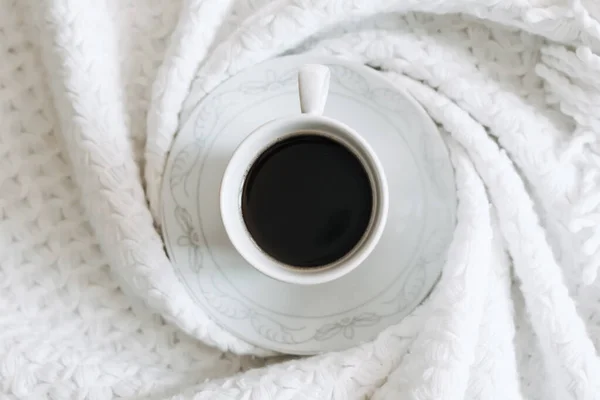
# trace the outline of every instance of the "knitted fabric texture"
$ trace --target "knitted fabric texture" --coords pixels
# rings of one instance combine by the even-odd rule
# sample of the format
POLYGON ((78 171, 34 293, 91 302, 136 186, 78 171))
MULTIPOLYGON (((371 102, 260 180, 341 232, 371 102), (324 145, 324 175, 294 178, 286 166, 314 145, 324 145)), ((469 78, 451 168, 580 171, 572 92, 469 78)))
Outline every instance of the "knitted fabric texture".
POLYGON ((0 398, 5 399, 432 399, 600 399, 600 281, 597 277, 600 257, 600 4, 593 0, 0 0, 0 398), (159 190, 166 157, 179 124, 208 92, 239 71, 280 55, 305 52, 332 55, 375 67, 417 99, 440 127, 452 155, 459 201, 456 231, 442 276, 430 297, 405 320, 381 333, 374 341, 345 351, 304 358, 283 358, 237 339, 210 320, 183 289, 163 249, 157 215, 160 208, 159 190))

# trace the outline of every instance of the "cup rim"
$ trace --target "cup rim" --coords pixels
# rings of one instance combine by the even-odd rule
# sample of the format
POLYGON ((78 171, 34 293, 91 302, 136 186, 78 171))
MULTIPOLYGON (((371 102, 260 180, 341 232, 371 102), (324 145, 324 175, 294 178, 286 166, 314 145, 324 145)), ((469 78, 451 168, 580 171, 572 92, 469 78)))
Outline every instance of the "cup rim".
POLYGON ((222 178, 219 193, 219 201, 221 217, 226 233, 235 249, 251 266, 267 276, 287 283, 308 285, 329 282, 344 276, 362 264, 376 246, 381 237, 386 224, 388 209, 388 184, 383 168, 377 156, 371 147, 361 135, 340 121, 320 115, 301 114, 296 116, 280 118, 269 121, 252 131, 237 147, 230 158, 222 178), (363 235, 357 244, 341 258, 331 263, 316 267, 299 267, 280 262, 261 249, 252 237, 246 226, 242 212, 242 200, 244 184, 251 167, 261 154, 279 141, 293 137, 304 131, 321 135, 342 144, 358 158, 368 175, 372 188, 374 201, 370 221, 363 235))

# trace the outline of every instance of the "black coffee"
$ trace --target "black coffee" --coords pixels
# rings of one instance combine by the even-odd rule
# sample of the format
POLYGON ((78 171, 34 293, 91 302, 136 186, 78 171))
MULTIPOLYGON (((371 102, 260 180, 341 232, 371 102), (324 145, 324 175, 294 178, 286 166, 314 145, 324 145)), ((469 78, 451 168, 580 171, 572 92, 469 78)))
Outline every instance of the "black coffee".
POLYGON ((242 213, 247 228, 256 243, 261 249, 279 262, 298 267, 314 267, 326 265, 340 259, 354 248, 366 231, 373 210, 373 195, 367 172, 357 157, 343 145, 333 140, 314 134, 301 134, 278 142, 260 155, 249 171, 242 191, 242 213))

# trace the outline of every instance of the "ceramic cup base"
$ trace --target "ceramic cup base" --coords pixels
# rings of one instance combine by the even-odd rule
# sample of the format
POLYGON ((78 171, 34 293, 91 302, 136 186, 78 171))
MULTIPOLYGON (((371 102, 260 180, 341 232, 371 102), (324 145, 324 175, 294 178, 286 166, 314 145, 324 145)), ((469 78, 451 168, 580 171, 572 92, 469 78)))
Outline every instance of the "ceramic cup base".
POLYGON ((330 57, 308 56, 291 56, 272 60, 248 69, 219 86, 196 107, 177 135, 168 159, 162 191, 162 228, 167 251, 182 288, 182 296, 188 294, 198 308, 226 330, 248 342, 264 348, 291 354, 311 354, 344 349, 372 339, 384 329, 402 320, 430 293, 439 277, 454 230, 456 199, 453 171, 445 144, 434 123, 414 100, 369 68, 330 57), (338 279, 316 285, 296 285, 270 278, 249 264, 233 246, 221 218, 220 193, 222 179, 233 154, 250 133, 272 119, 298 116, 300 105, 297 82, 299 68, 308 63, 325 64, 331 72, 331 85, 323 116, 333 118, 361 133, 380 161, 388 183, 388 213, 385 226, 377 245, 360 265, 338 279))

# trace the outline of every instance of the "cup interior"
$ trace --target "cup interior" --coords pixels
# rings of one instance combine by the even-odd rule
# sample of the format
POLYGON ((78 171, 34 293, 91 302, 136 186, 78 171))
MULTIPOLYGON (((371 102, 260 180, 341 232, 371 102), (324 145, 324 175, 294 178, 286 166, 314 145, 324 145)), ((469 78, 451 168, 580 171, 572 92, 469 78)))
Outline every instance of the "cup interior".
POLYGON ((341 277, 360 265, 373 249, 382 233, 387 213, 387 183, 378 159, 364 139, 344 124, 326 117, 302 115, 296 117, 271 121, 251 133, 235 151, 225 171, 220 192, 221 216, 227 233, 236 250, 255 268, 273 278, 290 283, 305 284, 323 283, 341 277))

